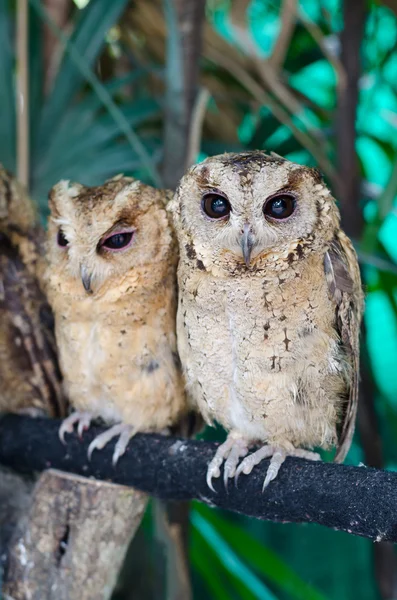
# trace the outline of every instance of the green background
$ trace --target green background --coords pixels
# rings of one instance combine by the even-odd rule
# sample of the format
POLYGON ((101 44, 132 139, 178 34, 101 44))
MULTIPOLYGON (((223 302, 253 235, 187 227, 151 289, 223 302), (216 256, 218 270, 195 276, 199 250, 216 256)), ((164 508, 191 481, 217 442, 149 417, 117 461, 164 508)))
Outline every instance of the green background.
MULTIPOLYGON (((29 33, 30 191, 45 218, 48 189, 62 177, 93 186, 122 171, 158 185, 163 146, 165 25, 161 1, 93 0, 71 6, 70 20, 54 55, 54 76, 45 94, 45 74, 43 55, 43 23, 49 19, 40 0, 31 0, 29 33), (156 18, 142 24, 138 17, 144 5, 150 5, 156 18)), ((336 164, 335 127, 338 77, 334 66, 341 60, 339 35, 343 27, 342 4, 337 0, 300 0, 292 36, 283 61, 275 76, 283 85, 281 96, 260 78, 254 66, 256 60, 268 65, 281 29, 280 2, 261 0, 246 2, 236 18, 231 2, 207 1, 205 36, 199 81, 209 92, 198 159, 224 151, 260 148, 272 150, 302 164, 319 165, 319 152, 331 167, 336 164), (242 74, 246 73, 282 107, 305 138, 298 140, 287 123, 253 92, 242 74), (219 62, 209 49, 214 45, 227 60, 219 62), (318 153, 309 150, 306 140, 314 140, 318 153)), ((366 293, 366 337, 363 351, 366 372, 373 386, 373 398, 382 444, 384 467, 393 470, 397 463, 397 215, 396 210, 397 176, 397 20, 392 3, 368 2, 365 31, 361 47, 362 73, 359 84, 356 149, 362 174, 361 201, 357 210, 364 213, 365 224, 361 238, 353 240, 359 253, 366 293)), ((370 541, 312 525, 272 524, 222 512, 194 503, 191 515, 191 555, 195 598, 243 599, 373 600, 381 596, 374 565, 374 546, 370 541)), ((16 91, 15 26, 16 8, 13 2, 0 0, 0 160, 9 170, 16 171, 16 91)), ((141 573, 151 573, 156 569, 152 545, 152 523, 148 514, 139 539, 142 547, 147 547, 148 564, 141 573)), ((346 461, 354 465, 365 461, 358 433, 346 461)), ((150 597, 149 590, 134 596, 132 581, 129 596, 120 591, 116 598, 150 597)), ((129 568, 134 572, 134 553, 129 557, 129 568)), ((169 27, 168 36, 177 38, 176 31, 169 27)))

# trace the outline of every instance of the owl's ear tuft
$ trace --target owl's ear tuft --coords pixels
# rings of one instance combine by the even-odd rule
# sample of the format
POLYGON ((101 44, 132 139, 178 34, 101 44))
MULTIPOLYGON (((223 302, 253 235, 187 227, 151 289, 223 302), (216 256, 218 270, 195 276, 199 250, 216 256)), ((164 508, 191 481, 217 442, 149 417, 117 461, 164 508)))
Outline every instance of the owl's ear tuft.
POLYGON ((68 180, 61 180, 51 188, 48 198, 49 200, 49 206, 51 213, 58 212, 57 208, 62 200, 68 192, 68 188, 70 183, 68 180))
POLYGON ((180 204, 175 193, 173 196, 171 192, 171 194, 170 199, 166 205, 166 210, 171 214, 174 221, 178 220, 180 216, 180 204))

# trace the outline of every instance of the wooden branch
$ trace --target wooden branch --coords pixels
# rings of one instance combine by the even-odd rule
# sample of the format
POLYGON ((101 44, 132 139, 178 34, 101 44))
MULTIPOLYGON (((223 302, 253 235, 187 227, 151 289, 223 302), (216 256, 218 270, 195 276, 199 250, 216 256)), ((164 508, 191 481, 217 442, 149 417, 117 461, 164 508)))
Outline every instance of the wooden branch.
POLYGON ((42 474, 33 493, 30 509, 18 525, 9 549, 8 562, 3 589, 4 597, 14 600, 40 599, 53 600, 109 600, 130 541, 142 519, 147 501, 147 495, 133 489, 105 482, 87 479, 76 475, 50 470, 42 474))
POLYGON ((164 111, 165 122, 164 133, 164 155, 162 169, 164 185, 174 190, 189 164, 189 141, 191 136, 192 116, 197 97, 202 38, 202 32, 205 8, 205 0, 164 0, 165 15, 167 27, 166 89, 164 111))
POLYGON ((361 176, 355 145, 356 141, 356 116, 359 90, 358 86, 361 73, 361 65, 360 52, 367 12, 365 0, 343 0, 344 27, 341 33, 341 61, 345 76, 338 84, 337 135, 337 150, 339 182, 337 188, 338 199, 340 202, 342 225, 347 234, 352 237, 360 237, 363 221, 362 212, 359 208, 361 176))
POLYGON ((113 443, 103 450, 94 452, 91 462, 87 459, 88 444, 103 428, 91 427, 81 442, 76 435, 69 436, 66 447, 61 444, 58 437, 59 421, 8 415, 0 419, 0 463, 24 472, 39 471, 52 467, 82 475, 134 487, 166 500, 186 500, 194 498, 206 503, 257 518, 281 522, 312 522, 372 539, 397 542, 397 473, 370 468, 339 465, 331 463, 313 463, 299 459, 287 459, 275 481, 262 493, 262 485, 269 462, 265 460, 248 476, 241 475, 237 488, 231 481, 228 490, 224 489, 222 480, 215 480, 216 493, 210 492, 205 480, 206 468, 216 449, 217 444, 203 441, 189 441, 157 435, 136 435, 131 441, 125 455, 120 460, 116 468, 112 466, 113 443))
MULTIPOLYGON (((43 29, 42 33, 43 41, 43 55, 44 95, 46 96, 50 93, 59 66, 63 51, 63 48, 54 32, 50 29, 46 23, 43 23, 43 29)), ((44 0, 44 6, 49 16, 60 29, 66 29, 72 9, 73 4, 72 0, 44 0)))
POLYGON ((29 78, 28 55, 28 35, 29 9, 28 0, 18 0, 17 5, 17 87, 16 104, 17 126, 17 160, 18 180, 27 188, 29 188, 29 101, 29 78))

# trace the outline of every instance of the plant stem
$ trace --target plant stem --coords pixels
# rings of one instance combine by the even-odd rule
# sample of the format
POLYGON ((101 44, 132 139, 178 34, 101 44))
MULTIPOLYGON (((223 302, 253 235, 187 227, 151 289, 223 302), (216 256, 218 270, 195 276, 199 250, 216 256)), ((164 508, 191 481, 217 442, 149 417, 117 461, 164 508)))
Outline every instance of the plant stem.
POLYGON ((17 172, 19 181, 26 187, 29 188, 29 83, 28 60, 28 18, 29 13, 28 4, 28 0, 17 0, 17 93, 16 98, 17 130, 17 172))

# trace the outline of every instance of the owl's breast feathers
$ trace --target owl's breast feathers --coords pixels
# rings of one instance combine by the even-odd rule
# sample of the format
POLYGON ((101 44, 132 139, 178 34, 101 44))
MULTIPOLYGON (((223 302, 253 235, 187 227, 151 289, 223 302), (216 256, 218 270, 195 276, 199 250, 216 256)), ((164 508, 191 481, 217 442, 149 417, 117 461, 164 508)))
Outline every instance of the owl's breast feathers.
POLYGON ((65 376, 65 386, 74 408, 80 411, 88 411, 108 422, 122 421, 142 431, 160 430, 174 423, 183 412, 185 404, 181 371, 177 353, 175 331, 176 298, 175 289, 175 273, 172 266, 165 262, 132 271, 113 286, 108 281, 106 289, 99 294, 90 295, 83 293, 81 282, 77 282, 75 301, 71 300, 74 294, 58 294, 55 274, 50 281, 52 287, 51 298, 56 314, 56 332, 60 353, 61 366, 65 376))
POLYGON ((344 235, 337 231, 334 236, 342 250, 343 270, 335 258, 335 240, 321 251, 306 240, 262 260, 250 271, 243 267, 231 277, 207 272, 204 265, 198 263, 193 245, 187 243, 183 249, 179 270, 180 297, 178 315, 178 343, 190 395, 209 423, 215 419, 228 429, 236 429, 252 439, 267 439, 272 442, 289 441, 296 445, 327 447, 336 442, 339 431, 342 454, 350 443, 357 399, 358 333, 362 303, 359 273, 354 251, 344 235), (330 263, 335 266, 336 272, 331 282, 330 263))

